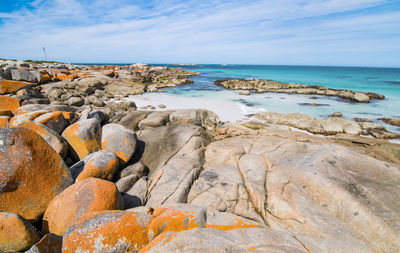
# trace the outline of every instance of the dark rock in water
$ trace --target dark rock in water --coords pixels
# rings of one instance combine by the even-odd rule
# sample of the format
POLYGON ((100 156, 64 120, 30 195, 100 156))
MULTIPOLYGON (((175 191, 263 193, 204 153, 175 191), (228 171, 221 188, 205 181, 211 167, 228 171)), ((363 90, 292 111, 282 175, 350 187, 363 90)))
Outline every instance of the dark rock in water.
POLYGON ((313 107, 320 106, 331 106, 329 104, 325 104, 313 103, 298 103, 299 105, 306 106, 315 106, 313 107))
POLYGON ((315 100, 320 99, 320 98, 316 96, 313 96, 309 98, 315 100))
POLYGON ((343 114, 340 112, 335 112, 330 115, 328 116, 331 117, 343 117, 343 114))
POLYGON ((295 94, 314 95, 318 95, 331 96, 349 100, 354 102, 367 103, 374 99, 384 99, 384 96, 375 93, 367 92, 367 93, 348 90, 338 89, 332 89, 322 86, 311 85, 291 83, 286 83, 269 80, 247 79, 229 79, 225 80, 219 80, 215 81, 215 84, 222 87, 234 90, 253 90, 259 93, 271 92, 280 93, 295 94))
POLYGON ((384 81, 384 83, 398 85, 400 85, 400 81, 384 81))
POLYGON ((388 124, 395 126, 400 126, 400 119, 386 118, 378 118, 378 120, 382 121, 388 124))
POLYGON ((234 101, 239 102, 245 105, 250 107, 254 107, 255 105, 255 104, 244 99, 236 99, 232 101, 234 101))
POLYGON ((367 119, 363 118, 359 118, 358 117, 354 118, 354 121, 359 122, 367 122, 371 123, 374 121, 367 119))

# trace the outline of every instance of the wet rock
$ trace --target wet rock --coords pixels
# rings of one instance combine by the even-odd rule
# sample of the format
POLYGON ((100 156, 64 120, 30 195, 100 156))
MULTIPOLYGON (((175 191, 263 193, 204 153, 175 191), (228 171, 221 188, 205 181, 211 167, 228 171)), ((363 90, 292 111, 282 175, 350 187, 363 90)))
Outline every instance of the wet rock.
POLYGON ((51 200, 69 186, 73 182, 70 174, 64 162, 61 158, 47 143, 41 136, 30 130, 22 128, 0 129, 0 173, 1 177, 0 184, 0 210, 7 212, 11 212, 16 213, 31 221, 36 221, 43 214, 51 200))
POLYGON ((68 227, 91 214, 91 213, 106 210, 123 209, 123 203, 121 197, 114 184, 104 180, 93 178, 88 178, 69 187, 51 201, 44 215, 43 220, 42 231, 46 233, 50 232, 62 236, 67 231, 68 227))
POLYGON ((386 118, 378 118, 378 120, 380 120, 388 124, 395 126, 400 126, 400 119, 386 118))
POLYGON ((343 117, 343 114, 340 112, 335 112, 330 115, 328 116, 331 117, 343 117))

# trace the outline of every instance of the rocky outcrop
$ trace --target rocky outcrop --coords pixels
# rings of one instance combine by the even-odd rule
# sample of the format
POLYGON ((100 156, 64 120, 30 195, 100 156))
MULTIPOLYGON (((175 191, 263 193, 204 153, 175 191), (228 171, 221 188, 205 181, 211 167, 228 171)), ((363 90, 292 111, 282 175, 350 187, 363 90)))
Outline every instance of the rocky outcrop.
POLYGON ((384 96, 375 93, 367 92, 367 93, 348 90, 335 89, 331 89, 323 86, 289 83, 278 82, 269 80, 247 79, 230 79, 226 80, 219 80, 215 81, 215 84, 223 87, 228 89, 237 90, 253 90, 258 93, 273 92, 280 93, 297 94, 320 95, 329 96, 333 96, 345 99, 356 102, 367 103, 374 99, 384 99, 384 96))
POLYGON ((274 124, 285 125, 308 131, 313 134, 332 135, 345 134, 352 135, 369 134, 374 137, 380 139, 396 139, 400 138, 399 134, 390 132, 380 125, 368 122, 356 122, 338 117, 317 118, 302 114, 296 113, 284 114, 269 112, 264 112, 253 115, 249 118, 242 121, 244 125, 253 128, 264 128, 263 124, 274 124))
POLYGON ((49 146, 45 140, 33 131, 23 128, 17 128, 7 129, 0 129, 0 211, 16 213, 20 215, 26 219, 32 221, 38 220, 45 210, 52 199, 73 183, 72 178, 62 158, 49 146))

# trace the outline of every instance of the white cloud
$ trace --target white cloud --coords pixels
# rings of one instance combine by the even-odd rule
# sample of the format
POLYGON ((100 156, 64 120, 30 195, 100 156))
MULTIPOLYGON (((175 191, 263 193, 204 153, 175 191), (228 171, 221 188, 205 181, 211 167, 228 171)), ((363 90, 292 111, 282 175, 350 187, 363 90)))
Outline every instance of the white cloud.
MULTIPOLYGON (((395 55, 399 53, 400 33, 397 29, 400 25, 400 7, 390 9, 380 6, 391 2, 382 0, 324 0, 240 1, 174 1, 144 1, 140 4, 133 4, 134 1, 125 0, 112 2, 103 0, 88 1, 66 0, 37 0, 32 5, 34 10, 22 9, 12 13, 0 13, 0 17, 4 22, 0 27, 0 57, 41 59, 41 46, 46 46, 52 59, 79 62, 134 62, 138 61, 157 62, 248 63, 284 64, 289 63, 298 64, 315 59, 315 64, 329 64, 329 56, 342 57, 342 64, 357 64, 354 59, 350 62, 345 55, 363 54, 363 61, 358 64, 367 64, 364 56, 371 52, 371 66, 376 62, 376 52, 391 52, 395 55), (371 11, 372 7, 380 7, 379 11, 371 11)), ((386 59, 387 65, 400 65, 399 59, 398 58, 386 59)))

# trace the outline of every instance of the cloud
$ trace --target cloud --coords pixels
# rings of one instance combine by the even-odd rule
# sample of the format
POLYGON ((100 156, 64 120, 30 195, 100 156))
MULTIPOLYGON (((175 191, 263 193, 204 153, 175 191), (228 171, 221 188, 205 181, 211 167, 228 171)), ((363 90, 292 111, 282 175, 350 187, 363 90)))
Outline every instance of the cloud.
POLYGON ((103 0, 36 0, 28 7, 8 13, 0 13, 0 57, 41 59, 41 45, 46 47, 52 59, 75 62, 172 62, 274 64, 374 65, 393 65, 400 66, 399 58, 400 30, 400 5, 394 1, 376 0, 303 0, 261 1, 223 0, 185 1, 171 0, 135 1, 125 0, 112 2, 103 0), (382 54, 381 60, 376 57, 378 53, 382 54), (357 62, 357 54, 361 56, 357 62))

